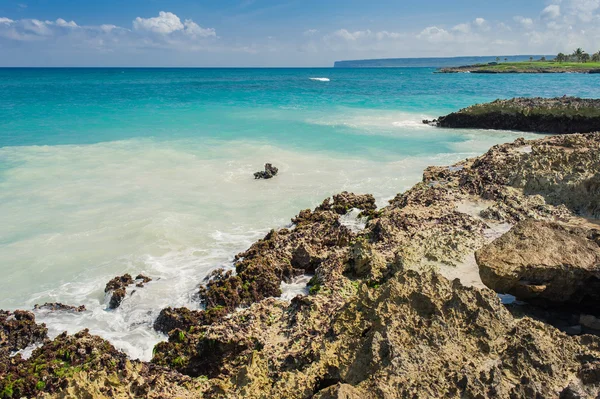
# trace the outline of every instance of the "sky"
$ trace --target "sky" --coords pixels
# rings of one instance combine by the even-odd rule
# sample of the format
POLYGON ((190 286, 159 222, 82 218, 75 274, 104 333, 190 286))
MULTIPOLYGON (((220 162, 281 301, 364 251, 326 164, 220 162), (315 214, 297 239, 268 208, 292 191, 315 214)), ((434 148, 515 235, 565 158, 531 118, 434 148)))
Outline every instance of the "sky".
POLYGON ((385 58, 536 54, 553 54, 581 47, 591 53, 600 51, 600 0, 421 0, 417 1, 393 0, 79 0, 0 0, 0 66, 326 66, 332 66, 335 60, 385 58))

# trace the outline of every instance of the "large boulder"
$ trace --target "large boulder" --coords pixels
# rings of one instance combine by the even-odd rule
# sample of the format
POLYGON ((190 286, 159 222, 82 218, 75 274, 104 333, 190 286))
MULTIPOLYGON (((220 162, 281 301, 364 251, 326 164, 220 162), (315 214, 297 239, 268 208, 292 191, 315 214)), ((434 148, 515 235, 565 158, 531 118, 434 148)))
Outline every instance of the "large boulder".
POLYGON ((571 226, 554 222, 528 220, 518 224, 503 236, 476 252, 476 258, 483 283, 498 292, 511 294, 521 299, 538 299, 551 302, 592 305, 600 303, 600 247, 597 240, 598 230, 571 226))

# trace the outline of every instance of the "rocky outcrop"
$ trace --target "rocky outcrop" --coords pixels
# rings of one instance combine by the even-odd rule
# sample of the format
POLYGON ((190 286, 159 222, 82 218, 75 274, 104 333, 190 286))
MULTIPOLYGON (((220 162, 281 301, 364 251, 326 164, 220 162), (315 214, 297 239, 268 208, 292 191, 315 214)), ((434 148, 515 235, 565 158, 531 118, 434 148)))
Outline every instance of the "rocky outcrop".
POLYGON ((149 364, 130 360, 106 341, 91 334, 86 330, 72 336, 61 334, 55 339, 34 350, 30 358, 25 360, 19 355, 6 360, 0 367, 0 399, 31 397, 54 398, 151 398, 200 397, 194 393, 196 384, 187 377, 149 364))
POLYGON ((273 300, 256 304, 205 330, 200 339, 181 337, 183 346, 196 348, 196 355, 202 362, 192 375, 204 374, 210 377, 209 384, 226 392, 232 397, 361 397, 384 398, 427 397, 481 397, 485 398, 558 397, 564 392, 572 391, 584 397, 593 397, 599 393, 596 373, 600 368, 600 339, 590 337, 572 338, 547 325, 527 318, 515 319, 502 305, 493 292, 464 287, 457 281, 452 282, 434 273, 405 271, 397 274, 382 285, 370 287, 363 283, 348 291, 315 296, 293 302, 289 307, 273 300))
POLYGON ((153 279, 140 274, 134 280, 130 274, 124 274, 126 275, 115 277, 106 284, 105 291, 110 297, 108 307, 109 309, 113 310, 119 307, 127 295, 127 288, 131 285, 135 284, 137 288, 142 288, 153 279))
POLYGON ((600 69, 595 66, 588 66, 581 64, 576 67, 569 66, 559 63, 552 65, 537 66, 531 63, 512 63, 508 64, 502 63, 487 64, 471 65, 456 67, 443 68, 439 69, 438 73, 464 73, 487 74, 514 74, 518 73, 525 74, 553 74, 572 73, 595 74, 600 73, 600 69))
MULTIPOLYGON (((495 397, 596 397, 600 386, 593 376, 600 360, 598 341, 592 337, 572 338, 549 325, 508 311, 492 291, 464 286, 427 270, 458 270, 458 275, 477 270, 474 254, 520 220, 582 220, 578 214, 595 214, 594 189, 585 184, 597 174, 599 135, 575 135, 516 142, 494 147, 486 155, 449 167, 431 167, 425 172, 423 182, 390 201, 390 205, 380 210, 363 205, 369 218, 366 229, 357 233, 340 228, 338 210, 346 212, 362 201, 344 202, 345 194, 310 211, 303 211, 293 220, 295 227, 273 232, 237 258, 238 274, 217 273, 202 295, 211 306, 229 307, 243 297, 246 308, 207 324, 205 320, 170 331, 169 342, 156 346, 155 362, 194 377, 208 376, 207 396, 304 398, 309 397, 495 397), (274 297, 279 283, 295 273, 314 270, 309 297, 298 297, 289 304, 272 298, 238 295, 250 276, 240 277, 247 266, 256 275, 271 276, 274 297)), ((578 323, 579 315, 572 315, 574 325, 578 323)))
MULTIPOLYGON (((600 338, 588 335, 570 336, 547 323, 542 307, 538 314, 502 304, 495 292, 483 286, 475 258, 504 239, 515 244, 515 251, 527 250, 506 237, 528 223, 549 226, 550 231, 538 239, 552 239, 558 226, 570 226, 558 236, 568 245, 579 243, 577 260, 586 259, 598 244, 598 236, 578 231, 593 231, 593 222, 582 217, 599 217, 597 174, 600 167, 600 134, 549 137, 534 141, 521 140, 494 147, 482 156, 447 167, 427 168, 421 183, 390 201, 389 205, 377 210, 373 196, 342 193, 311 210, 300 211, 290 228, 273 231, 234 259, 235 270, 217 270, 203 283, 198 296, 205 310, 163 309, 154 327, 169 335, 168 341, 155 346, 153 364, 130 361, 87 333, 73 337, 63 336, 35 351, 31 359, 11 358, 11 375, 0 376, 0 387, 19 379, 20 394, 29 395, 40 380, 33 364, 47 351, 60 354, 51 361, 65 379, 50 377, 50 384, 38 386, 49 397, 76 397, 85 393, 117 397, 290 398, 395 398, 420 397, 477 398, 596 398, 600 393, 600 338), (306 272, 314 275, 310 282, 310 294, 287 301, 279 300, 280 284, 306 272), (364 229, 350 230, 339 219, 357 207, 368 220, 364 229), (79 354, 80 342, 95 342, 86 354, 99 347, 96 357, 79 354), (65 348, 82 356, 70 365, 66 360, 65 348), (114 364, 103 360, 113 356, 114 364)), ((564 330, 574 334, 590 331, 600 315, 593 309, 576 315, 566 308, 564 330)), ((533 234, 527 245, 538 245, 533 234)))
POLYGON ((509 232, 477 252, 476 256, 482 280, 487 286, 499 292, 514 294, 517 298, 526 300, 537 299, 553 302, 568 302, 593 307, 600 305, 600 229, 576 227, 554 222, 528 220, 518 224, 509 232))
POLYGON ((257 179, 270 179, 274 177, 278 174, 278 168, 274 167, 272 164, 268 163, 265 166, 264 171, 261 171, 254 173, 254 178, 257 179))
POLYGON ((34 315, 30 312, 18 310, 14 312, 0 310, 0 351, 4 350, 7 352, 15 352, 26 348, 31 345, 43 342, 47 337, 47 329, 44 324, 40 325, 36 324, 34 315))
POLYGON ((53 312, 64 311, 71 312, 75 312, 77 313, 86 311, 86 307, 84 305, 76 306, 67 305, 60 303, 46 303, 42 305, 37 304, 34 306, 34 310, 48 311, 53 312))
POLYGON ((516 98, 509 100, 499 100, 489 103, 475 105, 439 118, 435 121, 423 121, 427 123, 433 123, 439 127, 450 128, 468 128, 506 130, 562 134, 594 132, 600 130, 600 100, 584 99, 569 97, 551 99, 537 98, 516 98))

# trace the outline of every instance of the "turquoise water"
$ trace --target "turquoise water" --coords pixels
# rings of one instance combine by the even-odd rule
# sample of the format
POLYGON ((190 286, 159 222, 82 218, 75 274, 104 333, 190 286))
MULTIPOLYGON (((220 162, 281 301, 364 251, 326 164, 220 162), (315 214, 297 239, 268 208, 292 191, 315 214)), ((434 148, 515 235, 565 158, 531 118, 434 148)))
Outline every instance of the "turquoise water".
POLYGON ((474 103, 516 96, 545 96, 570 95, 599 98, 600 75, 441 75, 428 68, 386 69, 0 69, 0 274, 0 308, 31 308, 36 302, 57 301, 75 305, 85 304, 90 311, 80 315, 38 314, 54 334, 86 328, 108 339, 133 357, 150 358, 153 344, 165 338, 151 331, 151 323, 163 306, 198 306, 191 298, 197 286, 212 268, 231 267, 232 257, 274 227, 284 227, 299 210, 315 206, 327 196, 343 190, 374 193, 379 205, 419 181, 425 166, 447 164, 482 153, 492 145, 532 134, 470 130, 445 130, 425 126, 420 122, 474 103), (103 289, 108 279, 126 272, 152 275, 156 280, 126 300, 118 311, 107 311, 103 289), (281 169, 280 176, 270 181, 253 181, 252 174, 270 161, 281 169))

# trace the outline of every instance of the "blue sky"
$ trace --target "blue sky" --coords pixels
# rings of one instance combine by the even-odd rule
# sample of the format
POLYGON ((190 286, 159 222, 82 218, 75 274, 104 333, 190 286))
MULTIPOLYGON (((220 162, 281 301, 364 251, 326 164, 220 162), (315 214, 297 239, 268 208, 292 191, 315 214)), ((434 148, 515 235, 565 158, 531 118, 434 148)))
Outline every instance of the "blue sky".
POLYGON ((360 0, 218 0, 0 0, 0 66, 112 65, 117 66, 331 66, 335 60, 373 58, 478 55, 538 54, 571 50, 578 45, 595 52, 600 44, 600 0, 505 0, 501 1, 469 0, 372 1, 360 0))

